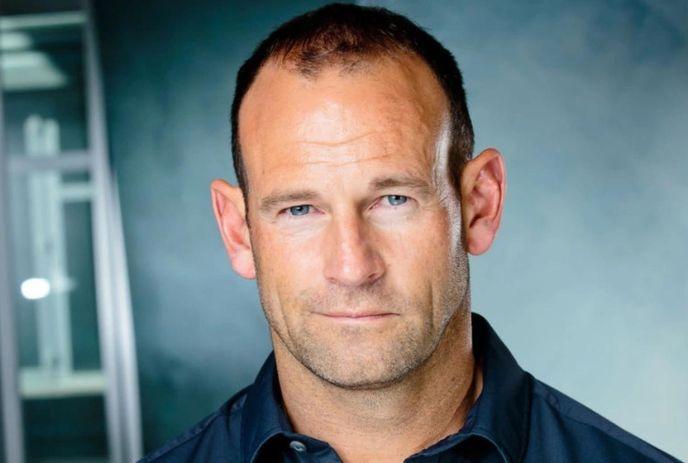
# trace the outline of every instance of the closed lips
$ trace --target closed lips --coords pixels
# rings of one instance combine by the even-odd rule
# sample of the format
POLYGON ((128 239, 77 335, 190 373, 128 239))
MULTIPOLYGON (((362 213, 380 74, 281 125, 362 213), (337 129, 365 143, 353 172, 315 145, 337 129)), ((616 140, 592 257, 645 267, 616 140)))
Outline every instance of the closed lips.
POLYGON ((367 313, 346 313, 340 312, 342 313, 330 313, 324 314, 326 313, 320 314, 322 315, 335 318, 354 318, 375 317, 391 315, 398 315, 393 313, 384 313, 380 312, 374 313, 373 312, 367 313))

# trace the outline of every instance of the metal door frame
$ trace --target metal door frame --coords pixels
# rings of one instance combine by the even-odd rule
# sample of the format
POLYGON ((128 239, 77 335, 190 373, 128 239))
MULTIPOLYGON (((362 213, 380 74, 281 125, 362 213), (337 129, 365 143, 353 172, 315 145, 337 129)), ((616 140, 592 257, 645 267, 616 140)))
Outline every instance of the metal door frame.
POLYGON ((93 202, 93 222, 96 280, 101 356, 106 377, 106 410, 111 461, 115 463, 129 463, 142 457, 142 444, 138 376, 132 311, 122 225, 115 179, 110 168, 107 141, 103 95, 94 13, 91 0, 84 0, 83 7, 87 17, 85 28, 85 53, 88 111, 88 129, 92 162, 91 172, 95 191, 93 202))
MULTIPOLYGON (((9 263, 12 262, 10 253, 8 236, 10 232, 8 207, 9 203, 8 196, 9 192, 8 183, 4 180, 8 177, 7 160, 4 150, 4 110, 2 93, 0 90, 0 390, 2 405, 3 442, 6 463, 24 462, 23 423, 19 398, 18 381, 18 362, 15 333, 16 327, 12 305, 9 263)), ((0 89, 2 76, 0 72, 0 89)))
POLYGON ((83 0, 82 11, 85 17, 83 26, 84 65, 87 124, 89 146, 86 152, 75 153, 51 160, 45 165, 19 158, 13 159, 4 151, 2 91, 0 94, 0 389, 2 408, 4 455, 7 463, 22 463, 25 459, 21 401, 19 391, 16 328, 12 304, 11 263, 8 182, 11 161, 13 171, 31 171, 48 168, 64 171, 86 168, 90 175, 94 191, 92 202, 92 226, 99 337, 102 369, 106 378, 106 387, 104 396, 109 458, 112 463, 128 463, 142 457, 142 445, 138 377, 132 313, 124 242, 116 183, 110 168, 108 152, 101 76, 93 9, 90 0, 83 0))

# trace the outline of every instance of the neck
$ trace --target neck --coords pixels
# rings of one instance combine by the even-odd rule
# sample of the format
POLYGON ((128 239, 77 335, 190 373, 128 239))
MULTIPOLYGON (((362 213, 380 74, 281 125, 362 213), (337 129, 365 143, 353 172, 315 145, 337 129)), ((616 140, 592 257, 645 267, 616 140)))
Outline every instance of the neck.
POLYGON ((273 336, 279 381, 286 412, 295 430, 330 444, 344 462, 400 462, 409 456, 460 430, 471 406, 479 396, 482 386, 481 370, 476 365, 472 351, 470 310, 460 308, 449 324, 436 350, 425 363, 398 383, 378 389, 354 390, 334 386, 311 373, 273 336))

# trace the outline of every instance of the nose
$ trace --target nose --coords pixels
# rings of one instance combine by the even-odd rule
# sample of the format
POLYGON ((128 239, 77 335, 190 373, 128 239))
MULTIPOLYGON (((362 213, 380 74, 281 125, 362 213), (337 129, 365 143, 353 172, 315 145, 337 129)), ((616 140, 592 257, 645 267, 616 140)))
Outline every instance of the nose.
POLYGON ((376 250, 371 238, 368 228, 361 217, 356 214, 352 214, 348 217, 334 219, 330 224, 327 242, 325 269, 325 277, 331 283, 343 286, 353 287, 372 284, 384 275, 385 267, 381 256, 376 250))

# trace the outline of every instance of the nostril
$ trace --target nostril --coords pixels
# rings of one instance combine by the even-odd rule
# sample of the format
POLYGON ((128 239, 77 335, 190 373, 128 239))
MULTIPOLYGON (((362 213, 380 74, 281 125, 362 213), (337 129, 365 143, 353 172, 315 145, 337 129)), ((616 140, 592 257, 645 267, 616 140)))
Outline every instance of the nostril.
POLYGON ((384 266, 379 256, 373 252, 368 251, 363 253, 338 253, 329 260, 327 267, 327 276, 330 281, 348 286, 355 286, 369 284, 380 278, 384 270, 384 266))

